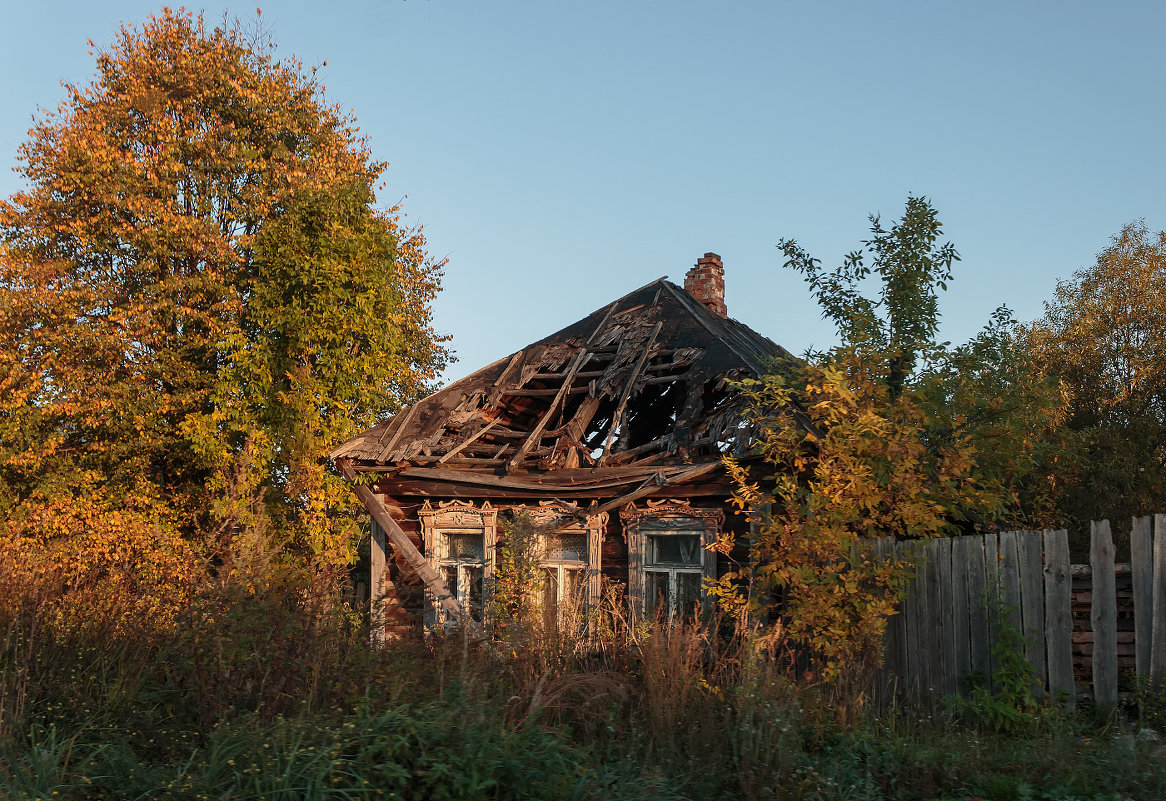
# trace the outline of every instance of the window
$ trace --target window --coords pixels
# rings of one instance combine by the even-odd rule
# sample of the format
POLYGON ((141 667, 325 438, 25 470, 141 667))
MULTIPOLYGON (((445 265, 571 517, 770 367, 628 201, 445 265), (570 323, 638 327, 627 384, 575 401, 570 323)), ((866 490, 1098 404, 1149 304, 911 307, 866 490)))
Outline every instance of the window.
POLYGON ((600 549, 608 518, 608 514, 590 515, 581 513, 576 504, 560 502, 543 502, 537 507, 523 508, 535 525, 548 530, 543 538, 541 564, 546 580, 542 600, 547 622, 562 621, 568 609, 581 610, 598 600, 600 589, 600 549))
POLYGON ((476 620, 481 620, 483 605, 483 583, 485 568, 485 554, 484 535, 482 531, 442 530, 438 532, 438 563, 447 586, 461 605, 476 620))
POLYGON ((686 501, 649 501, 645 507, 627 506, 621 512, 629 549, 629 594, 633 613, 650 619, 658 617, 672 619, 694 615, 703 598, 703 580, 716 578, 716 554, 707 548, 718 537, 724 517, 722 510, 692 507, 686 501))
MULTIPOLYGON (((472 619, 481 620, 488 595, 489 583, 493 576, 497 513, 487 501, 480 509, 469 503, 454 501, 439 504, 436 509, 427 501, 418 512, 427 559, 442 577, 451 593, 472 619)), ((432 598, 426 597, 426 628, 432 628, 446 623, 444 614, 432 598)))
POLYGON ((645 584, 645 612, 648 617, 687 615, 691 612, 694 604, 699 604, 701 597, 701 580, 703 576, 703 549, 699 532, 689 533, 679 531, 666 534, 649 534, 646 538, 646 553, 644 562, 645 584))

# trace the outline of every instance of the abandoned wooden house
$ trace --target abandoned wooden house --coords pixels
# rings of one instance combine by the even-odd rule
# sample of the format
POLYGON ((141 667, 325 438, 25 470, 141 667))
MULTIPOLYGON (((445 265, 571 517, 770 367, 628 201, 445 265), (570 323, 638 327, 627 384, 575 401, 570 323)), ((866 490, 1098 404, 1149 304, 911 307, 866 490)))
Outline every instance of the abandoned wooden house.
POLYGON ((522 510, 545 529, 546 606, 596 602, 604 580, 623 584, 633 615, 676 614, 701 597, 702 581, 725 571, 724 557, 706 548, 724 531, 742 533, 748 522, 730 508, 731 485, 720 457, 727 452, 741 454, 749 447, 749 429, 743 418, 745 401, 732 382, 758 374, 791 355, 775 343, 726 315, 721 257, 707 252, 686 275, 684 289, 662 278, 636 290, 575 323, 444 388, 335 449, 330 455, 350 482, 361 472, 376 474, 373 484, 356 483, 355 490, 374 521, 370 584, 376 637, 480 614, 490 589, 500 536, 507 520, 522 510))

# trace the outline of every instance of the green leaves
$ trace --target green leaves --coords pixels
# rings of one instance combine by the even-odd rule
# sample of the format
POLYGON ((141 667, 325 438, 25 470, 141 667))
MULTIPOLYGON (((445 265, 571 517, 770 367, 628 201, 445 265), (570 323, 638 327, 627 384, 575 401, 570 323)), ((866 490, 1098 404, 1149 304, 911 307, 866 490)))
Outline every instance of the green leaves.
POLYGON ((785 267, 803 273, 825 317, 833 321, 844 344, 862 349, 868 358, 877 356, 888 363, 887 381, 893 395, 898 393, 932 344, 939 325, 938 292, 945 290, 959 256, 951 242, 936 246, 942 227, 937 214, 925 198, 909 196, 903 217, 888 230, 877 215, 870 216, 871 238, 862 243, 872 256, 870 265, 863 249, 848 253, 840 266, 828 274, 821 271, 820 260, 813 258, 790 238, 778 243, 786 257, 785 267), (859 285, 873 273, 882 284, 878 300, 862 296, 859 285))
POLYGON ((276 62, 235 25, 208 29, 200 16, 166 10, 139 28, 125 27, 99 59, 91 86, 67 86, 68 100, 34 127, 20 153, 27 189, 0 205, 0 382, 0 506, 15 509, 79 469, 116 494, 139 488, 183 515, 186 536, 209 539, 227 564, 232 542, 248 528, 274 522, 290 543, 332 565, 350 558, 353 533, 349 496, 320 460, 329 447, 424 394, 448 356, 431 326, 430 303, 440 287, 441 265, 428 259, 422 234, 405 226, 398 208, 378 209, 373 189, 385 166, 373 159, 351 120, 324 102, 321 88, 294 58, 276 62))
POLYGON ((1076 272, 1071 280, 1059 282, 1054 298, 1045 305, 1045 315, 1024 332, 1039 370, 1059 384, 1067 402, 1068 417, 1058 434, 1060 451, 1047 467, 1062 516, 1080 525, 1091 519, 1114 519, 1156 512, 1166 501, 1166 232, 1151 234, 1144 223, 1131 223, 1116 234, 1093 266, 1076 272))

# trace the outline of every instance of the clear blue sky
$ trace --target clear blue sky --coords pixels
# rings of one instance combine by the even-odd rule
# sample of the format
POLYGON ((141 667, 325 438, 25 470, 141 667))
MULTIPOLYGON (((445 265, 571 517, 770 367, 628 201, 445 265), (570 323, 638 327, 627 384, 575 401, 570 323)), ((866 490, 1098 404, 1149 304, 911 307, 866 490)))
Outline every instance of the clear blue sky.
MULTIPOLYGON (((865 237, 868 212, 896 218, 909 192, 931 197, 963 258, 943 306, 946 338, 970 338, 1002 302, 1026 320, 1040 315, 1058 280, 1089 264, 1122 224, 1142 217, 1154 231, 1166 227, 1166 3, 735 2, 403 0, 325 3, 262 2, 262 14, 281 50, 320 67, 329 98, 354 112, 377 157, 390 163, 385 203, 403 198, 410 220, 424 225, 432 254, 450 259, 435 319, 462 359, 446 373, 454 379, 572 322, 612 299, 665 274, 678 282, 699 255, 714 250, 725 259, 728 313, 796 352, 834 341, 799 277, 782 269, 777 240, 792 235, 830 267, 865 237)), ((63 96, 59 81, 86 82, 94 69, 86 39, 108 44, 121 22, 138 22, 160 6, 131 0, 88 2, 0 0, 0 196, 20 188, 11 168, 37 106, 54 107, 63 96)), ((254 5, 203 6, 207 19, 254 15, 254 5)))

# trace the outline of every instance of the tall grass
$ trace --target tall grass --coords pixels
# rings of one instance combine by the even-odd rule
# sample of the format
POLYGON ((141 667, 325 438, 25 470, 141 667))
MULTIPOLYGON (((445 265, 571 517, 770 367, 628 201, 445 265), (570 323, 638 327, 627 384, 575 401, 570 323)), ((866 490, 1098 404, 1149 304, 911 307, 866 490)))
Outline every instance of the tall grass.
POLYGON ((628 620, 621 595, 612 589, 596 611, 538 617, 484 642, 458 632, 370 649, 364 620, 338 601, 338 584, 324 575, 288 569, 257 585, 207 582, 164 619, 130 615, 91 585, 80 595, 61 575, 0 563, 0 799, 354 798, 451 799, 463 798, 1030 799, 1166 799, 1166 747, 1156 734, 1094 729, 1066 714, 1048 713, 1021 735, 1003 737, 957 721, 921 721, 903 713, 880 718, 865 714, 842 726, 834 713, 840 689, 811 684, 791 668, 775 635, 725 621, 644 624, 628 620))

